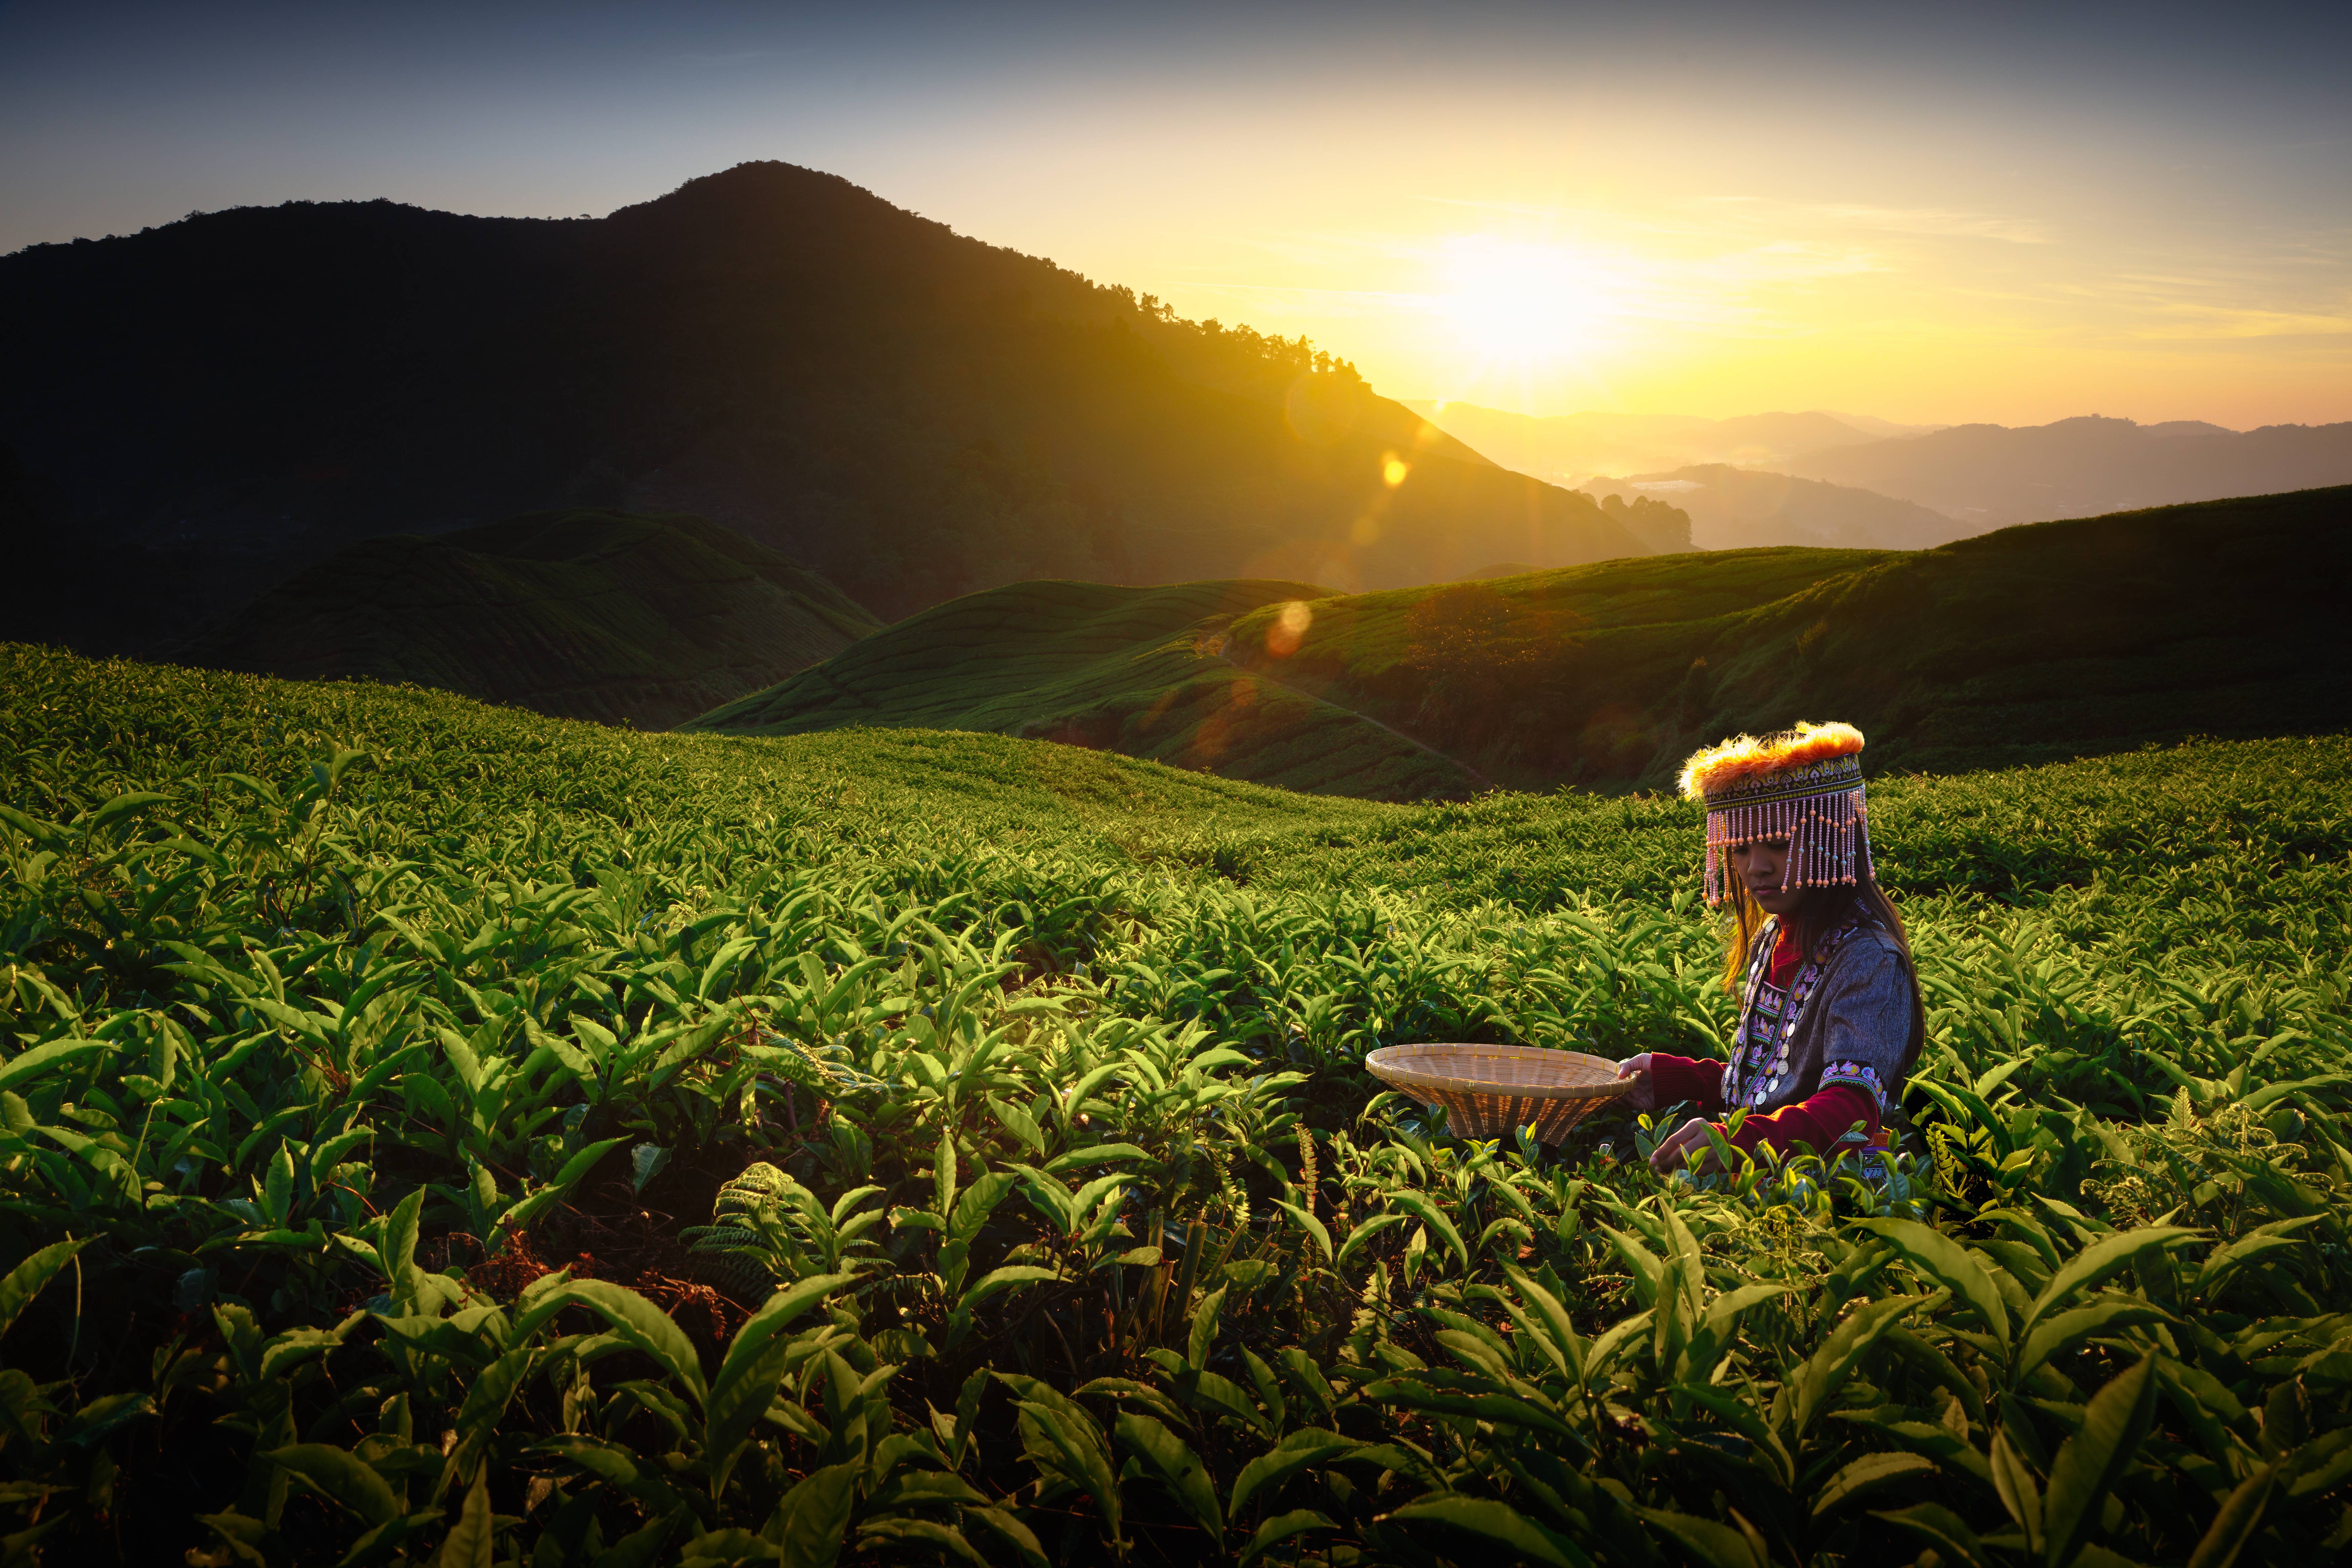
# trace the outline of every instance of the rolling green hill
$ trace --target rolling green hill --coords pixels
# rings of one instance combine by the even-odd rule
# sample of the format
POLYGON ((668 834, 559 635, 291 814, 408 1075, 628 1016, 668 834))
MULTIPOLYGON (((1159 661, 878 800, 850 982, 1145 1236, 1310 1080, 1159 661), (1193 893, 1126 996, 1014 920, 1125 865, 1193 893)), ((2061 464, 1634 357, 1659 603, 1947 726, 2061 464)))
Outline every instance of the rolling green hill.
POLYGON ((1224 626, 1258 606, 1324 598, 1326 591, 1302 584, 1242 580, 1140 589, 1068 582, 1029 582, 976 594, 915 616, 772 689, 748 696, 680 727, 744 733, 795 734, 855 726, 992 731, 1111 751, 1257 783, 1386 800, 1471 793, 1482 781, 1470 771, 1379 723, 1293 689, 1268 673, 1241 670, 1214 652, 1224 626))
POLYGON ((2020 527, 1916 553, 1784 548, 1634 559, 1441 587, 1289 600, 1276 593, 1228 621, 1210 613, 1121 660, 1028 642, 1016 660, 1005 639, 1025 636, 980 595, 850 651, 862 712, 824 695, 834 663, 698 724, 782 733, 856 722, 953 724, 1062 737, 1254 779, 1275 755, 1288 786, 1337 793, 1459 792, 1463 779, 1513 786, 1664 787, 1691 748, 1735 731, 1779 728, 1798 718, 1850 720, 1871 734, 1874 765, 1947 772, 2096 753, 2196 734, 2239 736, 2339 731, 2352 713, 2352 658, 2337 629, 2352 574, 2352 490, 2333 489, 2020 527), (1381 791, 1361 791, 1350 738, 1407 734, 1456 763, 1390 777, 1381 791), (1217 732, 1218 747, 1155 728, 1172 714, 1202 730, 1223 711, 1201 700, 1222 680, 1232 702, 1255 703, 1250 725, 1217 732), (1003 672, 983 707, 962 697, 982 668, 1003 672), (1221 664, 1260 679, 1239 688, 1221 664))
POLYGON ((413 682, 554 715, 661 728, 837 653, 881 624, 826 579, 698 517, 578 510, 535 513, 432 539, 399 534, 362 542, 306 570, 176 652, 188 663, 303 679, 413 682))

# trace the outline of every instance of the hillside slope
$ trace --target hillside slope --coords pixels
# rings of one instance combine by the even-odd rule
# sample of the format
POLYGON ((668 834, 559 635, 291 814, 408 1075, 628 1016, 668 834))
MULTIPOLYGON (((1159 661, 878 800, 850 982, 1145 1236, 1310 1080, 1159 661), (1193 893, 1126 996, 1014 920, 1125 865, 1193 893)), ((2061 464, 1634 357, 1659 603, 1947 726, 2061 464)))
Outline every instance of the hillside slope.
POLYGON ((1125 590, 1082 584, 1027 584, 971 596, 909 619, 784 683, 681 727, 762 734, 799 733, 859 725, 985 730, 1062 741, 1299 790, 1391 799, 1464 795, 1501 781, 1486 764, 1510 761, 1475 730, 1428 722, 1399 693, 1418 684, 1451 690, 1446 675, 1405 668, 1422 641, 1446 642, 1444 626, 1427 636, 1413 626, 1414 609, 1465 594, 1503 606, 1508 627, 1475 625, 1448 650, 1471 669, 1471 681, 1507 687, 1531 673, 1506 644, 1555 640, 1563 620, 1632 627, 1752 609, 1879 557, 1867 552, 1785 551, 1731 556, 1648 557, 1507 580, 1489 589, 1399 590, 1348 597, 1290 583, 1200 584, 1170 590, 1125 590), (1333 679, 1335 656, 1365 679, 1333 679), (1288 657, 1266 651, 1297 643, 1288 657))
POLYGON ((183 662, 307 679, 364 679, 424 685, 559 716, 662 728, 842 651, 881 624, 826 580, 699 518, 589 511, 536 513, 430 539, 401 534, 363 541, 302 572, 235 617, 173 652, 183 662))
MULTIPOLYGON (((1779 728, 1798 718, 1845 718, 1869 731, 1874 766, 1950 772, 2093 754, 2197 734, 2251 736, 2337 731, 2352 721, 2352 655, 2337 627, 2352 579, 2352 489, 2330 489, 2027 526, 1915 552, 1776 548, 1628 560, 1441 587, 1294 599, 1274 584, 1243 614, 1171 609, 1147 639, 1040 657, 1043 617, 989 595, 919 617, 699 726, 786 732, 877 722, 982 728, 1048 735, 1306 788, 1353 794, 1351 753, 1338 743, 1378 723, 1433 748, 1462 771, 1381 781, 1454 794, 1464 773, 1507 786, 1665 787, 1688 750, 1731 732, 1779 728), (1244 696, 1256 706, 1251 724, 1221 732, 1215 751, 1180 748, 1244 696), (1171 713, 1192 726, 1172 749, 1157 724, 1171 713), (834 671, 851 671, 852 700, 831 692, 834 671), (1219 661, 1260 679, 1240 687, 1219 661)), ((1108 591, 1054 584, 1072 603, 1108 591)))
POLYGON ((1800 545, 1874 549, 1925 549, 1984 531, 1911 502, 1851 487, 1721 464, 1706 464, 1589 482, 1582 489, 1603 500, 1612 493, 1666 501, 1689 516, 1691 545, 1703 550, 1800 545))
POLYGON ((1245 664, 1407 730, 1506 782, 1664 787, 1689 750, 1729 733, 1780 728, 1796 718, 1844 719, 1864 728, 1876 764, 1944 773, 2091 754, 2197 734, 2239 737, 2339 731, 2352 724, 2352 646, 2341 634, 2342 606, 2352 589, 2352 489, 2340 488, 2017 527, 1925 551, 1895 553, 1778 549, 1628 562, 1435 590, 1361 595, 1313 605, 1314 622, 1294 650, 1265 610, 1236 623, 1229 647, 1245 664), (1412 668, 1410 648, 1456 627, 1453 657, 1433 674, 1412 668))
POLYGON ((1771 465, 1793 475, 1869 489, 1930 507, 1980 531, 2011 523, 2352 483, 2352 423, 2311 426, 2277 425, 2242 433, 2189 421, 2143 426, 2126 419, 2081 417, 2021 429, 1987 425, 1959 426, 1924 435, 1816 451, 1771 465))
POLYGON ((1408 738, 1330 703, 1294 691, 1270 672, 1244 672, 1218 655, 1224 628, 1254 608, 1324 598, 1325 590, 1297 583, 1228 580, 1142 590, 1071 582, 1031 582, 982 592, 917 615, 773 688, 741 699, 680 728, 781 736, 854 727, 992 731, 1102 750, 1295 790, 1393 800, 1469 794, 1484 780, 1408 738))
POLYGON ((809 565, 891 618, 1003 582, 1052 576, 1149 583, 1219 576, 1302 576, 1347 589, 1443 580, 1503 559, 1548 566, 1643 552, 1643 544, 1583 497, 1497 468, 1304 343, 1178 320, 1158 302, 950 231, 835 177, 780 163, 745 164, 599 220, 490 220, 371 201, 228 210, 101 242, 36 247, 0 259, 0 434, 47 498, 49 533, 88 544, 89 568, 124 586, 68 600, 80 645, 151 646, 361 537, 439 531, 561 505, 693 511, 809 565))

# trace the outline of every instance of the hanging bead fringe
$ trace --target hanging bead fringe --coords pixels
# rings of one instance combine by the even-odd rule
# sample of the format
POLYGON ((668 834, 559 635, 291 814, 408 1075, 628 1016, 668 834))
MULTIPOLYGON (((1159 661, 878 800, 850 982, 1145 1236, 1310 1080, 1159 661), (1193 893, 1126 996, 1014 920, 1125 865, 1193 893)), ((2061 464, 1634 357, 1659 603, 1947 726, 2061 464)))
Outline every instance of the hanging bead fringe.
POLYGON ((1726 851, 1761 840, 1786 839, 1789 847, 1783 889, 1853 884, 1874 874, 1868 841, 1864 791, 1858 787, 1821 795, 1711 810, 1707 815, 1704 893, 1710 907, 1719 906, 1727 890, 1726 851))

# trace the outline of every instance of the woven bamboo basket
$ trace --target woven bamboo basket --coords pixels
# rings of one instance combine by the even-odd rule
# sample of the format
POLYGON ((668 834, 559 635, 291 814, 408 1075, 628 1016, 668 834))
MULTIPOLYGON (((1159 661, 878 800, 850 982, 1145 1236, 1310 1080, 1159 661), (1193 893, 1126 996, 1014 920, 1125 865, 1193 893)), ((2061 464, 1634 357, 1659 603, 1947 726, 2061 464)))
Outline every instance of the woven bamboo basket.
POLYGON ((1584 1054, 1538 1047, 1475 1044, 1431 1043, 1390 1047, 1372 1051, 1364 1060, 1369 1071, 1426 1106, 1445 1108, 1448 1131, 1457 1136, 1479 1138, 1507 1137, 1530 1125, 1538 1141, 1557 1144, 1591 1111, 1634 1087, 1634 1079, 1617 1078, 1614 1061, 1584 1054))

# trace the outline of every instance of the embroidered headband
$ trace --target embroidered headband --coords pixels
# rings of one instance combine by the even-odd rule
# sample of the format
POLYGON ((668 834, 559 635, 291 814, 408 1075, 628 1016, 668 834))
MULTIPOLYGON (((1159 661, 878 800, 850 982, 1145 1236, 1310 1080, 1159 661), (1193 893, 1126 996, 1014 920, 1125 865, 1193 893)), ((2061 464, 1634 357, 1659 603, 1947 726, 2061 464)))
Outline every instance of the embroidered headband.
POLYGON ((1706 900, 1718 907, 1725 893, 1724 855, 1727 850, 1760 840, 1784 838, 1790 843, 1783 889, 1853 883, 1872 872, 1860 757, 1864 737, 1850 724, 1799 722, 1792 731, 1759 739, 1744 735, 1691 755, 1679 778, 1683 795, 1706 806, 1706 900))

